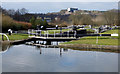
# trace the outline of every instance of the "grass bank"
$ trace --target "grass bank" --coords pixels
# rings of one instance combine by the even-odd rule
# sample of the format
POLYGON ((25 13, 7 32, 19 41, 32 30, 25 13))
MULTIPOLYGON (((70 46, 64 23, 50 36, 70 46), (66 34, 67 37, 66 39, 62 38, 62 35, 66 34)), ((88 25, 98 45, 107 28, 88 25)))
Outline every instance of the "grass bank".
POLYGON ((109 30, 105 32, 101 33, 102 34, 118 34, 118 29, 113 29, 115 30, 109 30))
POLYGON ((68 42, 60 43, 63 44, 75 44, 73 45, 80 44, 88 44, 101 45, 116 45, 117 47, 118 43, 118 39, 112 39, 109 37, 98 37, 98 43, 96 43, 97 39, 96 35, 95 37, 86 37, 82 38, 79 40, 75 40, 68 42))
MULTIPOLYGON (((73 47, 71 46, 76 47, 95 47, 93 48, 103 47, 103 49, 106 45, 107 46, 106 49, 108 47, 112 49, 116 47, 116 49, 118 45, 118 41, 119 37, 114 37, 108 36, 104 37, 106 36, 100 36, 102 37, 98 36, 100 37, 94 36, 90 36, 88 37, 84 37, 79 40, 75 40, 68 42, 61 43, 60 45, 62 45, 66 47, 73 47), (98 37, 98 41, 97 43, 97 39, 98 37)), ((118 29, 114 29, 116 30, 110 30, 106 32, 102 33, 103 34, 109 34, 118 33, 118 29)))
MULTIPOLYGON (((10 41, 21 40, 28 39, 28 37, 29 39, 28 34, 15 34, 13 33, 12 35, 8 35, 7 33, 7 35, 10 41)), ((8 40, 7 39, 4 35, 4 40, 8 40)), ((0 40, 2 40, 2 36, 0 36, 0 40)))

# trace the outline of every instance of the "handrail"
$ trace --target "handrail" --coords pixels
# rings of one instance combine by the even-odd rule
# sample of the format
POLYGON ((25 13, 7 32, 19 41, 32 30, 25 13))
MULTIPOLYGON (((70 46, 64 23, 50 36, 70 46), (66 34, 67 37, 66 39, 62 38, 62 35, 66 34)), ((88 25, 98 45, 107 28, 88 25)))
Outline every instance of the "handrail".
MULTIPOLYGON (((29 37, 31 34, 36 36, 41 36, 42 38, 42 36, 48 38, 50 37, 48 36, 52 35, 48 33, 50 32, 48 31, 36 30, 30 29, 28 31, 29 37), (38 31, 42 31, 40 33, 40 35, 39 35, 38 31), (43 31, 43 35, 42 33, 43 31)), ((70 37, 71 36, 70 31, 67 31, 67 34, 60 33, 62 38, 63 37, 65 36, 66 37, 70 37)), ((54 34, 53 32, 53 37, 56 38, 57 36, 56 37, 57 34, 56 33, 58 32, 54 31, 53 30, 54 34)), ((76 36, 76 31, 74 32, 72 37, 75 38, 76 36)))
POLYGON ((0 35, 2 35, 6 36, 7 40, 9 41, 9 40, 8 36, 4 33, 0 33, 0 35))

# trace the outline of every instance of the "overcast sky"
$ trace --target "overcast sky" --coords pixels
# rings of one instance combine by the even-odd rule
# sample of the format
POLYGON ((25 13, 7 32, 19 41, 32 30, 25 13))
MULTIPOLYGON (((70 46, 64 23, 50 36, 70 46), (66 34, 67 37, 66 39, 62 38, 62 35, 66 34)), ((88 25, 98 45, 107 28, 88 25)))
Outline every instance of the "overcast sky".
POLYGON ((0 0, 3 2, 118 2, 120 0, 0 0))
POLYGON ((58 12, 63 9, 66 9, 70 7, 77 7, 78 9, 87 10, 97 10, 104 11, 112 9, 118 9, 118 3, 116 2, 2 2, 2 7, 6 9, 13 9, 18 10, 16 9, 26 8, 29 12, 30 13, 43 13, 54 12, 58 12))

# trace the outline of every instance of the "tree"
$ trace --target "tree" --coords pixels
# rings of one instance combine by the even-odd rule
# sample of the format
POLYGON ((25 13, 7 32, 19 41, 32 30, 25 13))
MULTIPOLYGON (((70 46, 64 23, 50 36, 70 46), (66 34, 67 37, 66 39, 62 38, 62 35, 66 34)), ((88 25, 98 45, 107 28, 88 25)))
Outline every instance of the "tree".
POLYGON ((8 16, 7 16, 3 14, 2 17, 2 30, 6 31, 10 28, 12 28, 13 23, 13 19, 8 16))
POLYGON ((89 24, 89 25, 93 24, 92 17, 88 14, 83 14, 81 19, 80 20, 81 24, 85 25, 89 24))
POLYGON ((23 15, 29 12, 28 11, 28 10, 24 8, 20 9, 20 14, 23 15))
POLYGON ((45 30, 48 25, 47 21, 45 20, 44 19, 43 24, 45 30))
POLYGON ((104 12, 103 16, 105 19, 107 24, 111 26, 112 25, 117 24, 118 18, 118 12, 114 10, 110 10, 105 12, 104 12))
POLYGON ((93 18, 92 21, 93 19, 93 24, 96 25, 102 25, 106 24, 105 18, 101 15, 103 14, 99 15, 93 18))
POLYGON ((30 20, 31 25, 32 23, 32 28, 35 28, 35 20, 34 15, 30 20))
POLYGON ((82 18, 81 14, 77 15, 70 15, 70 17, 69 17, 72 21, 73 25, 79 25, 80 23, 80 19, 82 18))
POLYGON ((10 9, 7 11, 10 16, 16 15, 15 14, 15 10, 14 9, 10 9))
POLYGON ((43 23, 42 19, 36 19, 35 21, 35 25, 43 25, 43 23))
POLYGON ((20 9, 16 10, 14 17, 15 20, 20 21, 21 13, 20 15, 20 10, 18 10, 20 9))
POLYGON ((37 25, 42 26, 44 27, 41 29, 47 29, 45 28, 49 25, 48 24, 46 20, 39 19, 36 19, 35 22, 36 27, 37 25))

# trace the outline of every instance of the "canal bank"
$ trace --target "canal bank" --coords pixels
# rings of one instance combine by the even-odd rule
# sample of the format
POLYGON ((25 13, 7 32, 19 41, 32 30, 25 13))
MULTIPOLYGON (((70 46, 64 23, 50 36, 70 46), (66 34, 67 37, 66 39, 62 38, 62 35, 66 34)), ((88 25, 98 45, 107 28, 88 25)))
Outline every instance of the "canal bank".
POLYGON ((69 42, 64 42, 59 44, 60 47, 69 48, 85 49, 101 49, 110 50, 114 50, 119 51, 120 50, 119 47, 120 47, 118 42, 118 38, 116 37, 98 37, 96 36, 92 37, 88 36, 90 37, 84 37, 78 40, 73 40, 69 42))
MULTIPOLYGON (((80 40, 76 40, 64 42, 60 43, 57 45, 56 44, 57 47, 70 48, 84 49, 100 49, 109 50, 113 50, 117 51, 120 50, 118 45, 115 45, 113 42, 112 44, 114 45, 107 45, 105 44, 101 45, 97 45, 94 43, 91 42, 93 41, 87 40, 91 43, 89 44, 83 44, 85 43, 82 38, 80 40), (78 43, 77 41, 81 41, 83 43, 78 43), (74 42, 75 41, 75 44, 70 42, 74 42)), ((27 39, 18 40, 10 41, 2 41, 2 44, 8 44, 6 45, 10 44, 8 45, 13 45, 26 44, 24 43, 34 41, 34 38, 29 38, 27 39)), ((36 43, 32 44, 36 46, 36 44, 36 43)), ((104 43, 105 43, 104 39, 102 42, 104 41, 104 43)), ((39 44, 37 44, 37 45, 41 45, 39 44)), ((99 41, 100 43, 100 40, 99 41)), ((115 40, 114 39, 114 41, 115 41, 115 40)))
POLYGON ((119 46, 109 45, 100 45, 86 44, 75 44, 77 45, 71 44, 59 44, 59 47, 67 48, 71 48, 75 49, 73 48, 82 49, 101 49, 108 50, 119 51, 119 49, 120 51, 119 46))

